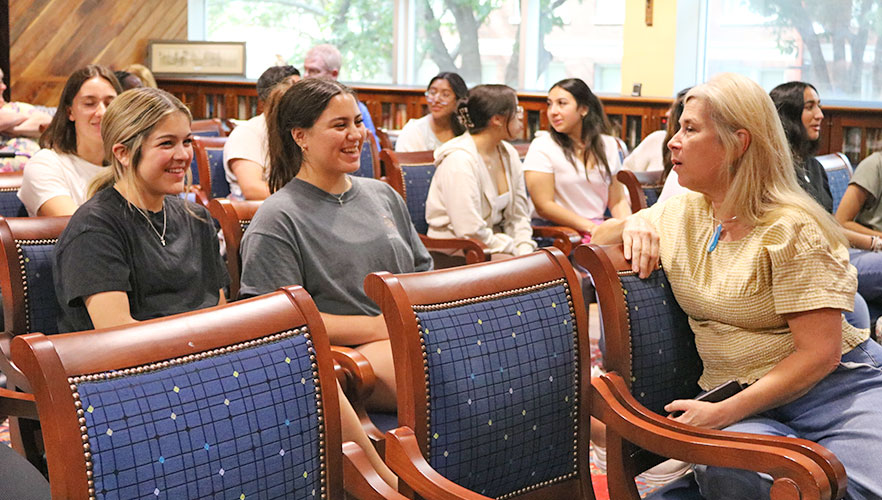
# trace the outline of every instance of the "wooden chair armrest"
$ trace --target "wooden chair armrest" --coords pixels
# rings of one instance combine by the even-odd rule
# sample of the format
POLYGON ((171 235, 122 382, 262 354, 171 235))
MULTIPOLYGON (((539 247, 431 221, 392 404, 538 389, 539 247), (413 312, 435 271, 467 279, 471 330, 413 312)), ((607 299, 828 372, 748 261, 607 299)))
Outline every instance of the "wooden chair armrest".
MULTIPOLYGON (((335 370, 339 366, 345 380, 341 385, 343 390, 356 413, 363 429, 380 455, 384 456, 384 434, 376 427, 368 414, 364 403, 372 393, 376 384, 376 377, 368 360, 358 351, 349 347, 332 345, 331 350, 335 365, 335 370)), ((337 379, 341 379, 339 373, 337 379)))
POLYGON ((400 427, 386 433, 386 440, 387 444, 385 461, 406 485, 422 497, 428 499, 438 499, 489 500, 489 498, 462 487, 454 483, 436 472, 428 463, 420 452, 413 430, 407 427, 400 427))
POLYGON ((469 238, 431 238, 424 235, 420 235, 421 241, 428 250, 463 250, 467 264, 490 261, 490 253, 488 248, 483 242, 469 238))
POLYGON ((206 193, 201 186, 195 184, 190 186, 190 193, 194 195, 197 203, 202 205, 204 207, 208 208, 210 200, 206 193))
POLYGON ((844 496, 846 480, 844 467, 831 453, 815 443, 799 439, 754 435, 697 428, 679 423, 650 411, 638 403, 629 392, 623 380, 617 373, 612 372, 591 380, 591 414, 606 424, 608 436, 615 438, 608 441, 608 477, 610 492, 627 490, 634 483, 617 463, 621 463, 621 449, 611 445, 619 437, 657 454, 695 463, 763 472, 774 477, 771 498, 836 499, 844 496))
POLYGON ((581 243, 582 235, 577 231, 571 228, 564 226, 532 226, 534 236, 549 238, 553 238, 553 246, 559 249, 566 255, 570 255, 575 248, 581 243))
POLYGON ((0 415, 17 417, 38 420, 38 415, 34 397, 32 394, 19 392, 4 388, 0 388, 0 415))
POLYGON ((382 479, 370 463, 364 451, 355 442, 347 441, 342 444, 343 458, 343 481, 345 491, 354 498, 362 500, 407 500, 404 496, 397 492, 382 479))
POLYGON ((25 376, 13 362, 11 358, 11 351, 10 347, 12 339, 12 335, 7 332, 0 332, 0 371, 7 376, 7 387, 12 388, 17 388, 27 393, 31 393, 32 390, 25 376))

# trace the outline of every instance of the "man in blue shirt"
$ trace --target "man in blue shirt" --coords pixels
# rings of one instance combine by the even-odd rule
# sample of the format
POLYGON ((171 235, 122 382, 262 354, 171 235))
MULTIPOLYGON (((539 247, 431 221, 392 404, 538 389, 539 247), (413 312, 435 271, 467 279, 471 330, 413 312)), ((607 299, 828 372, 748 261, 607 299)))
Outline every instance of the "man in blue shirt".
MULTIPOLYGON (((328 44, 322 44, 313 47, 308 51, 305 57, 303 66, 306 77, 322 77, 337 80, 342 62, 342 56, 338 49, 332 45, 328 44)), ((364 125, 373 134, 378 150, 381 149, 374 124, 366 105, 358 100, 358 106, 362 116, 364 125)))

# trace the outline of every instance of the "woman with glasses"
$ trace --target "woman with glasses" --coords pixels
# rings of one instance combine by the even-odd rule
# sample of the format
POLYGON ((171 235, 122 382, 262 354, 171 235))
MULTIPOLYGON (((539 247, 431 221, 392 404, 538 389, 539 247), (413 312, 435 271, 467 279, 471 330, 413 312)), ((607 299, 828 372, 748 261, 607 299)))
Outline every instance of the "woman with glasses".
POLYGON ((550 89, 547 101, 547 115, 552 128, 549 134, 538 134, 531 144, 524 161, 526 184, 535 207, 535 215, 556 224, 574 228, 582 234, 584 243, 589 242, 593 232, 603 220, 607 208, 616 219, 631 215, 631 207, 622 184, 615 179, 615 174, 622 166, 616 140, 608 134, 610 127, 601 103, 582 79, 570 78, 558 82, 550 89))
POLYGON ((418 119, 409 120, 401 130, 394 149, 399 152, 425 151, 434 150, 447 141, 465 132, 465 128, 456 117, 457 102, 466 96, 468 89, 464 81, 457 73, 449 72, 442 72, 432 78, 425 94, 430 113, 418 119))
MULTIPOLYGON (((506 141, 519 137, 522 130, 523 108, 519 107, 515 90, 505 85, 479 85, 470 90, 466 99, 460 102, 457 113, 469 132, 447 142, 435 151, 436 171, 429 190, 426 206, 426 217, 429 237, 469 237, 483 241, 495 257, 521 255, 533 251, 537 245, 532 239, 529 208, 518 152, 506 141)), ((436 257, 436 267, 459 264, 462 259, 457 256, 450 263, 440 256, 436 257)))

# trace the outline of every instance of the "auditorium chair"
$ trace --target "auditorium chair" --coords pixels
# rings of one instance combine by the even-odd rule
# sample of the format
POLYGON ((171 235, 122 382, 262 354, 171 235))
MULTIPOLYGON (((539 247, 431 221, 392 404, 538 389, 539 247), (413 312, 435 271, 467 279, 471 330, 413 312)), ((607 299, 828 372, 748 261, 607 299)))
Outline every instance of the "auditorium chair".
POLYGON ((833 200, 833 212, 834 214, 844 194, 853 174, 853 169, 850 161, 846 155, 840 152, 815 157, 822 166, 823 166, 828 179, 830 189, 833 200))
POLYGON ((628 190, 632 212, 635 213, 656 203, 661 193, 663 186, 661 181, 662 171, 658 171, 636 172, 623 169, 616 173, 616 179, 624 185, 628 190))
POLYGON ((199 185, 204 198, 210 200, 214 198, 224 198, 230 195, 230 187, 226 177, 226 173, 224 167, 223 150, 227 137, 211 137, 193 136, 193 152, 196 169, 193 181, 193 185, 199 185))
POLYGON ((263 201, 240 201, 214 198, 209 201, 208 208, 213 218, 219 222, 223 234, 226 253, 226 262, 230 280, 230 300, 236 300, 239 295, 241 268, 240 248, 242 236, 263 201))
POLYGON ((209 119, 203 119, 193 120, 191 123, 191 131, 193 135, 207 137, 224 137, 227 135, 221 120, 217 118, 211 118, 209 119))
MULTIPOLYGON (((3 303, 4 329, 0 337, 0 370, 7 376, 7 388, 21 390, 27 397, 31 397, 31 386, 10 356, 10 342, 15 336, 38 331, 47 334, 57 333, 57 318, 59 311, 53 279, 54 246, 70 217, 56 217, 0 218, 0 246, 4 255, 0 259, 0 293, 3 303)), ((27 415, 10 415, 9 423, 12 446, 40 470, 44 469, 39 422, 27 415)))
POLYGON ((366 136, 360 154, 360 165, 358 170, 351 174, 360 177, 379 179, 381 177, 379 157, 376 142, 373 135, 369 130, 365 130, 366 136))
MULTIPOLYGON (((574 252, 574 261, 588 270, 595 284, 605 339, 604 369, 621 377, 631 394, 644 409, 652 415, 665 416, 664 406, 675 399, 692 399, 702 391, 697 383, 703 368, 687 317, 677 303, 663 269, 659 266, 648 278, 642 279, 632 271, 630 263, 625 261, 621 244, 610 246, 582 245, 574 252)), ((839 498, 844 492, 846 481, 843 466, 829 451, 817 444, 806 440, 737 433, 725 433, 732 440, 747 445, 769 445, 810 458, 824 474, 821 488, 829 493, 825 498, 839 498)), ((622 483, 612 481, 613 477, 627 477, 628 486, 633 487, 634 476, 669 457, 681 458, 665 451, 662 457, 642 451, 630 443, 626 436, 615 433, 607 433, 607 454, 627 457, 633 467, 629 469, 607 463, 611 488, 622 483)))
MULTIPOLYGON (((396 373, 400 428, 387 432, 386 461, 405 483, 398 488, 407 496, 413 490, 424 498, 594 498, 588 464, 589 415, 606 423, 608 435, 617 436, 656 452, 699 463, 756 470, 773 475, 772 498, 833 498, 826 476, 812 453, 817 445, 787 446, 784 442, 804 443, 798 440, 772 439, 744 442, 731 433, 690 427, 651 412, 631 396, 621 375, 614 372, 590 381, 588 325, 579 280, 566 256, 553 247, 512 259, 422 273, 395 275, 385 272, 368 275, 364 289, 382 309, 391 340, 396 373)), ((633 480, 622 475, 634 464, 611 448, 608 456, 610 499, 639 499, 633 480)))
POLYGON ((17 195, 17 192, 22 185, 23 171, 17 171, 15 172, 4 172, 0 173, 0 216, 7 217, 27 217, 28 215, 26 208, 17 195))
POLYGON ((260 297, 173 316, 105 329, 48 336, 38 333, 17 337, 13 342, 13 355, 32 382, 45 439, 52 498, 146 498, 284 498, 288 499, 343 498, 344 489, 355 498, 403 498, 378 478, 358 446, 341 447, 339 405, 328 341, 320 315, 308 294, 301 287, 289 287, 260 297), (101 346, 101 356, 95 356, 95 346, 101 346))

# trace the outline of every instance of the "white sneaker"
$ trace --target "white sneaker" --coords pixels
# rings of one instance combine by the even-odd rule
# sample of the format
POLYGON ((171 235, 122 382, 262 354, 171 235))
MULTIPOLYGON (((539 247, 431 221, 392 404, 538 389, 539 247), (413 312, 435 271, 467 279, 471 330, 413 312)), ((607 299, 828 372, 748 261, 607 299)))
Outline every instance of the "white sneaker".
POLYGON ((692 464, 673 459, 669 459, 642 473, 639 477, 649 484, 657 485, 661 485, 669 483, 692 472, 692 464))
POLYGON ((595 466, 600 471, 605 474, 607 470, 607 457, 606 448, 595 445, 592 441, 590 444, 590 453, 591 459, 595 466))

